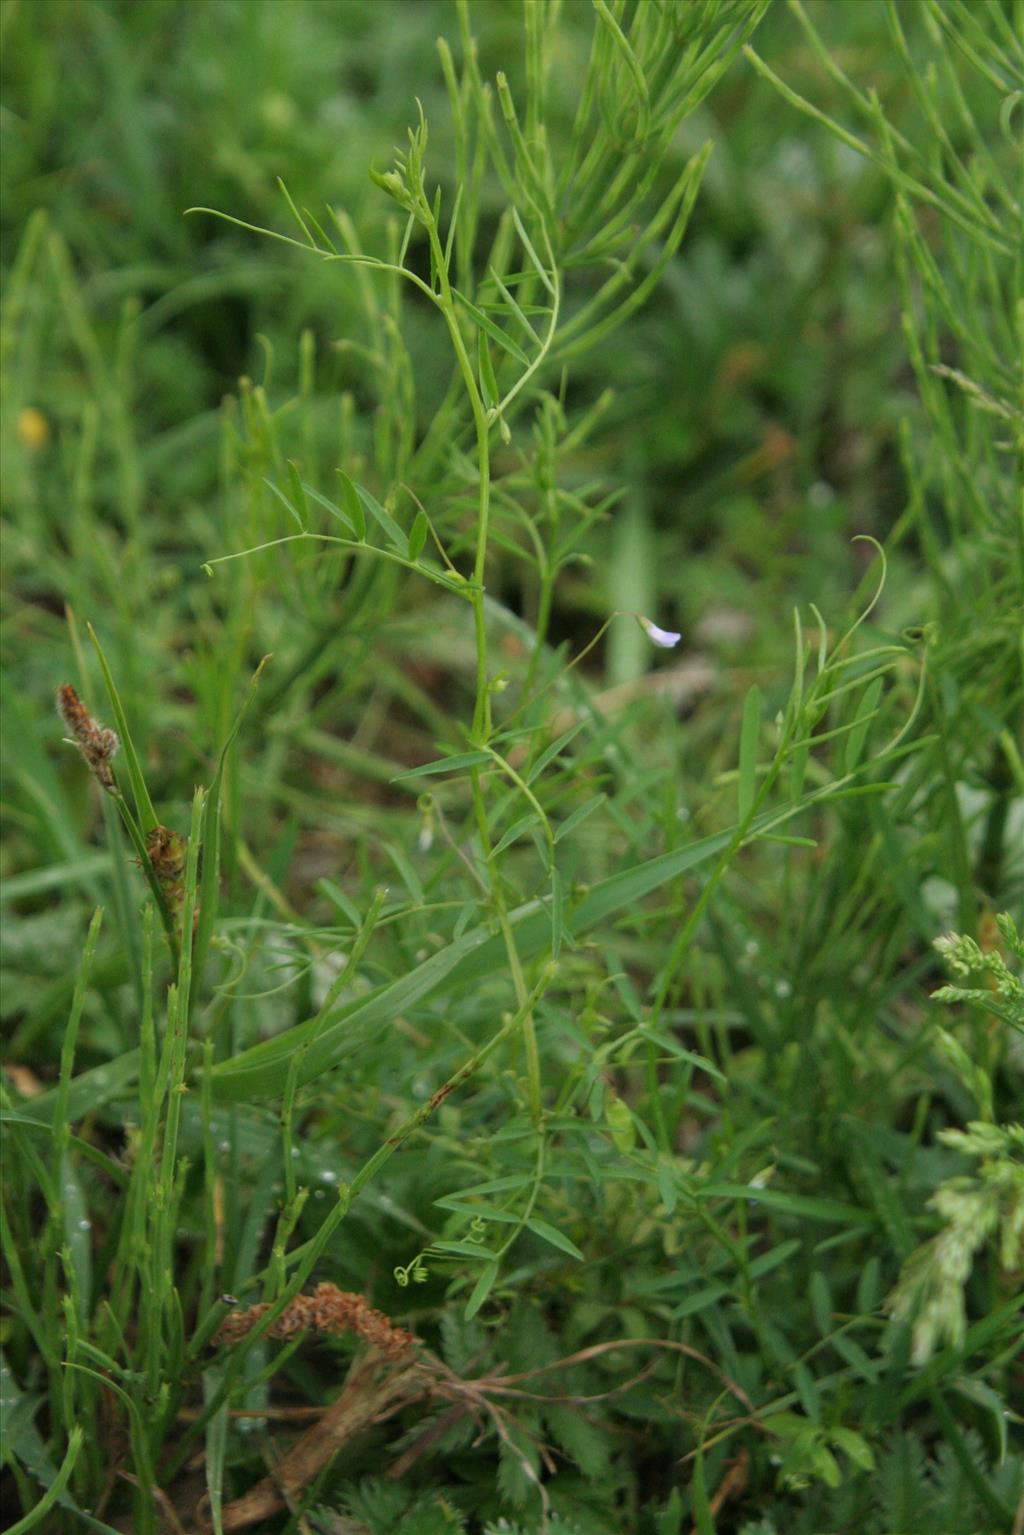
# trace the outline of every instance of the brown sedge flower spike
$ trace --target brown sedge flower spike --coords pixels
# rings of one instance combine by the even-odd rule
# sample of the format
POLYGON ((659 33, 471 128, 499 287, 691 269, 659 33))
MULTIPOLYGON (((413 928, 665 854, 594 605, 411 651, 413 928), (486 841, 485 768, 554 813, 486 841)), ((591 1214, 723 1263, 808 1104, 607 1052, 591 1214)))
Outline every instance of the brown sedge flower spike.
MULTIPOLYGON (((170 910, 180 928, 185 898, 185 885, 184 880, 186 864, 187 839, 160 824, 150 829, 146 837, 146 850, 155 877, 170 910)), ((193 916, 193 933, 198 923, 199 908, 197 903, 193 916)))
POLYGON ((146 849, 157 881, 173 909, 180 906, 184 896, 184 881, 186 853, 186 840, 178 834, 160 825, 151 828, 146 837, 146 849))
POLYGON ((114 794, 118 793, 110 762, 120 746, 119 738, 113 730, 103 727, 91 716, 72 685, 64 684, 57 689, 57 706, 59 715, 70 734, 67 743, 77 746, 94 777, 107 792, 114 794))

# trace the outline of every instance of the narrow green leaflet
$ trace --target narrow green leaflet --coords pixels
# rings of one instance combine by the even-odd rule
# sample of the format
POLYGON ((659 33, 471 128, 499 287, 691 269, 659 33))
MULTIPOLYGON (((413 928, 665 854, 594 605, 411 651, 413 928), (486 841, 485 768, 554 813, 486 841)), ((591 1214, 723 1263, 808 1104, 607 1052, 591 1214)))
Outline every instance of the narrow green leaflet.
POLYGON ((435 760, 395 776, 393 783, 415 778, 465 770, 474 767, 492 764, 493 760, 489 753, 480 751, 471 751, 435 760))
POLYGON ((576 722, 545 750, 531 767, 526 777, 527 784, 532 785, 542 774, 550 763, 554 761, 584 727, 591 722, 585 718, 576 722))
MULTIPOLYGON (((390 514, 365 488, 350 481, 363 507, 378 524, 394 548, 405 558, 409 557, 407 537, 390 514)), ((343 485, 347 479, 347 475, 343 480, 343 485)))
MULTIPOLYGON (((334 502, 317 490, 304 482, 302 482, 302 488, 307 498, 313 500, 335 517, 352 537, 361 541, 361 537, 349 515, 343 512, 334 502)), ((365 525, 363 530, 365 534, 365 525)))
POLYGON ((726 1076, 706 1057, 696 1052, 691 1051, 680 1045, 672 1036, 656 1031, 645 1025, 643 1029, 643 1037, 653 1040, 675 1058, 700 1070, 724 1083, 728 1080, 726 1076))
MULTIPOLYGON (((343 469, 336 470, 341 484, 342 500, 344 507, 344 516, 342 520, 347 520, 359 541, 364 541, 366 534, 366 524, 364 508, 355 485, 343 469)), ((326 503, 329 510, 334 510, 332 503, 326 503)))
POLYGON ((293 460, 288 460, 287 465, 289 484, 293 500, 302 528, 306 529, 309 525, 309 512, 304 487, 297 467, 293 460))
POLYGON ((563 1252, 579 1261, 584 1261, 584 1255, 576 1245, 560 1231, 539 1217, 532 1216, 526 1220, 527 1227, 542 1239, 563 1252))
POLYGON ((556 844, 576 830, 578 826, 594 812, 603 806, 606 801, 606 796, 602 793, 579 808, 554 830, 554 840, 556 844))
POLYGON ((458 290, 453 288, 453 295, 472 317, 478 326, 497 344, 525 367, 529 366, 529 359, 520 346, 510 337, 487 315, 458 290))
POLYGON ((528 1186, 532 1181, 530 1174, 512 1174, 467 1188, 458 1195, 442 1196, 432 1202, 441 1208, 454 1208, 452 1201, 464 1201, 474 1197, 481 1197, 488 1194, 517 1190, 528 1186))
POLYGON ((417 513, 408 537, 408 558, 414 561, 418 560, 426 544, 429 530, 426 515, 421 509, 417 513))
POLYGON ((264 483, 285 508, 300 530, 306 531, 307 526, 296 507, 273 481, 266 477, 262 477, 264 483))
POLYGON ((486 1266, 479 1277, 467 1303, 464 1314, 467 1320, 476 1315, 486 1300, 497 1279, 500 1265, 497 1261, 491 1261, 486 1266))
POLYGON ((876 1218, 872 1212, 835 1200, 792 1194, 771 1188, 761 1188, 749 1184, 719 1183, 700 1184, 697 1191, 702 1198, 718 1197, 745 1198, 766 1208, 804 1220, 820 1221, 826 1223, 873 1225, 876 1218))

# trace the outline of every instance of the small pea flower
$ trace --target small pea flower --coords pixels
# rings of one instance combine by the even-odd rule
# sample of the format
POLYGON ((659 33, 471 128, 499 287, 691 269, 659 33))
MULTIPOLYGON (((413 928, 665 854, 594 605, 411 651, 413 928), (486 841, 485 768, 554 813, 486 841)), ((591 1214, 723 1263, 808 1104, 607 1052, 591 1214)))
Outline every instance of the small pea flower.
POLYGON ((418 806, 422 818, 421 825, 417 841, 417 849, 422 854, 429 852, 434 842, 434 827, 435 813, 433 795, 425 794, 418 799, 418 806))
POLYGON ((680 641, 682 637, 681 633, 664 630, 643 615, 637 615, 639 624, 652 643, 661 648, 670 649, 675 647, 680 641))

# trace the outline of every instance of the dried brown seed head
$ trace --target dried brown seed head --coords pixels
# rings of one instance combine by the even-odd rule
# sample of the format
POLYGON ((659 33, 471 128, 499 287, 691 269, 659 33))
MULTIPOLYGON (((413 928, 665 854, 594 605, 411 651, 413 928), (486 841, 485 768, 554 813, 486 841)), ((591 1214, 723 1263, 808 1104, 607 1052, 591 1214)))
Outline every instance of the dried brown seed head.
MULTIPOLYGON (((268 1336, 286 1339, 306 1330, 332 1335, 352 1333, 390 1357, 396 1357, 410 1348, 415 1341, 414 1334, 404 1329, 395 1327, 384 1313, 371 1307, 365 1297, 357 1293, 342 1291, 332 1283, 319 1284, 313 1294, 296 1296, 267 1329, 268 1336)), ((262 1303, 224 1318, 214 1340, 218 1345, 235 1343, 248 1333, 269 1310, 268 1304, 262 1303)))

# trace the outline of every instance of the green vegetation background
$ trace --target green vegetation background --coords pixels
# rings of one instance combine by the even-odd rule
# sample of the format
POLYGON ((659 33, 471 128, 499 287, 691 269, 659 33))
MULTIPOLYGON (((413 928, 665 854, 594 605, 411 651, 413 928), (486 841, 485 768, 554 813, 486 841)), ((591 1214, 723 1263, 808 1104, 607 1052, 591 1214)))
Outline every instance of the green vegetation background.
MULTIPOLYGON (((423 104, 428 192, 441 183, 449 218, 459 149, 435 38, 461 58, 456 7, 431 0, 7 0, 3 7, 5 678, 4 1012, 8 1034, 4 1485, 29 1528, 159 1528, 161 1486, 187 1524, 205 1486, 216 1510, 257 1483, 291 1431, 230 1409, 330 1403, 344 1378, 352 1341, 255 1345, 237 1370, 207 1347, 221 1292, 274 1301, 304 1262, 413 1329, 459 1375, 530 1372, 597 1344, 607 1352, 530 1382, 538 1396, 458 1418, 389 1483, 385 1471, 445 1409, 424 1403, 349 1443, 271 1528, 345 1530, 610 1532, 1021 1529, 1021 1184, 1021 1002, 1010 964, 1024 886, 1018 278, 1021 8, 998 2, 770 4, 751 37, 758 60, 846 132, 844 143, 741 53, 673 134, 649 194, 666 199, 706 139, 714 145, 681 247, 624 326, 539 376, 491 461, 497 493, 486 575, 493 707, 504 768, 481 775, 479 657, 467 603, 414 570, 293 544, 210 569, 203 564, 332 517, 301 501, 300 481, 352 514, 337 467, 382 502, 414 567, 418 504, 463 575, 473 567, 473 445, 462 429, 416 458, 452 371, 438 316, 392 284, 186 209, 198 205, 299 238, 280 189, 319 220, 340 209, 364 251, 394 250, 405 216, 366 172, 389 168, 423 104), (104 724, 115 720, 85 625, 95 626, 159 821, 184 836, 196 782, 205 862, 185 874, 188 911, 222 819, 220 911, 203 992, 165 1013, 168 963, 132 850, 52 710, 56 685, 73 680, 104 724), (503 957, 428 995, 386 990, 529 899, 553 913, 553 939, 523 954, 529 1011, 503 957), (822 798, 784 828, 800 845, 746 837, 602 910, 593 932, 572 925, 592 889, 762 813, 787 817, 805 792, 822 798), (234 1088, 224 1063, 304 1022, 385 999, 307 1081, 304 1047, 252 1058, 234 1088), (185 1088, 179 1110, 132 1066, 146 996, 174 1046, 158 1064, 185 1088), (928 999, 946 976, 933 940, 954 929, 982 945, 953 958, 988 977, 954 1007, 928 999), (409 1119, 512 1014, 515 1023, 474 1078, 407 1131, 409 1119), (336 1192, 400 1132, 406 1139, 318 1247, 336 1192), (684 638, 665 656, 624 616, 566 673, 614 612, 646 615, 684 638), (221 777, 218 759, 261 657, 271 654, 221 777), (881 561, 885 589, 848 651, 835 648, 877 589, 881 561), (451 776, 401 779, 403 771, 463 753, 451 776), (163 1205, 148 1204, 133 1170, 149 1154, 163 1205), (546 597, 538 548, 561 561, 546 597), (179 1415, 212 1405, 190 1438, 179 1415), (472 816, 479 790, 492 857, 472 816)), ((570 143, 597 10, 572 2, 543 15, 551 152, 570 143)), ((529 90, 523 4, 493 0, 469 8, 484 79, 504 70, 517 103, 529 90)), ((754 3, 676 7, 698 34, 757 20, 754 3)), ((505 196, 492 170, 479 188, 481 241, 498 227, 505 196)), ((601 278, 588 270, 569 293, 572 316, 601 278)), ((605 11, 639 40, 637 6, 605 11)))

